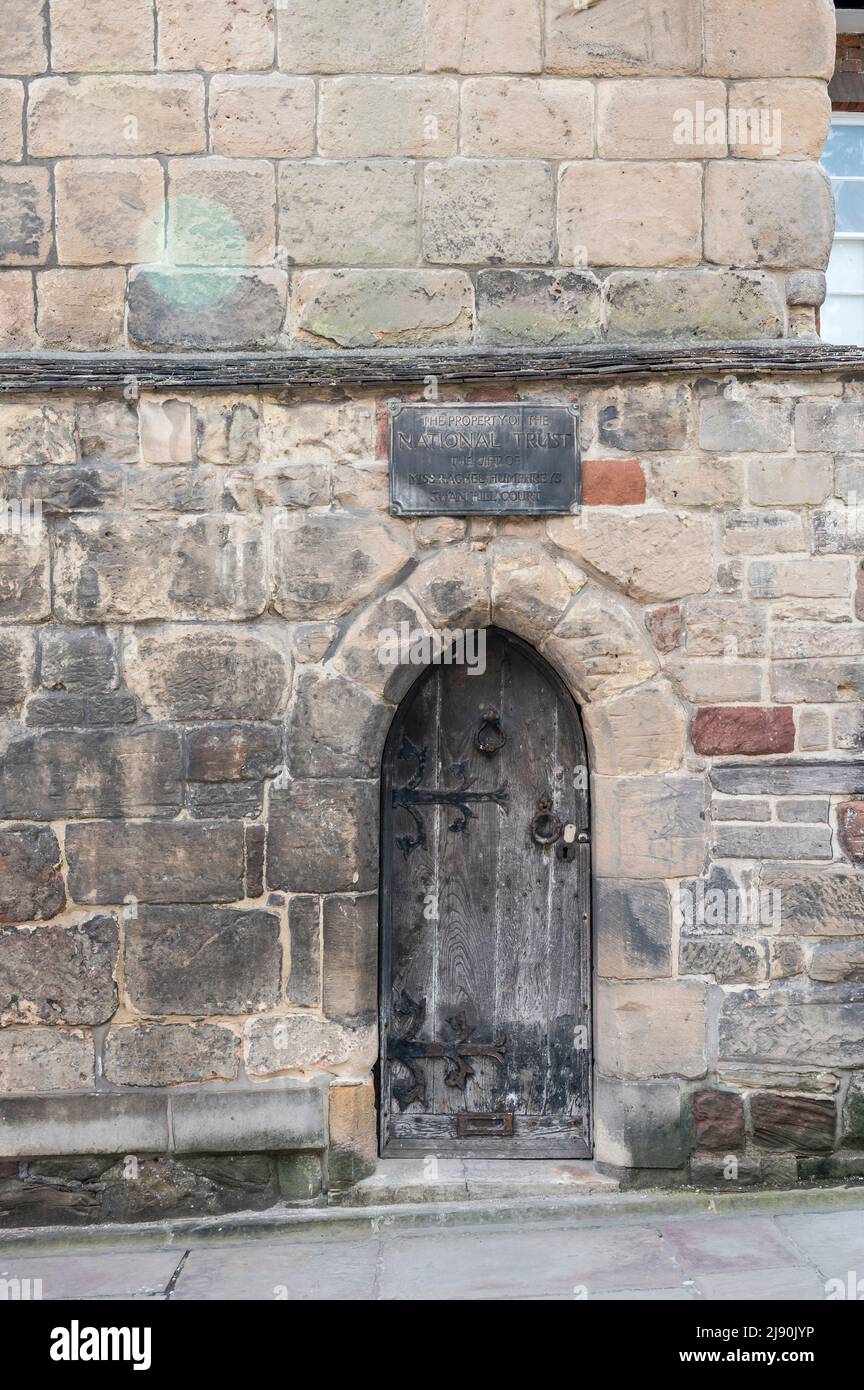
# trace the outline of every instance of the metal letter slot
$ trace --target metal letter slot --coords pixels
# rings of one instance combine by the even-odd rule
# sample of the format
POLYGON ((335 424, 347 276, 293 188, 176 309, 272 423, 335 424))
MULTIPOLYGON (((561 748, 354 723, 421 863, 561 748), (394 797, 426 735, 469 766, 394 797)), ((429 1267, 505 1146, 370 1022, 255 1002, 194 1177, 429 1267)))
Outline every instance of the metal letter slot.
POLYGON ((513 1137, 514 1130, 513 1125, 514 1117, 512 1112, 496 1113, 473 1113, 467 1112, 457 1115, 457 1136, 461 1138, 468 1137, 513 1137))

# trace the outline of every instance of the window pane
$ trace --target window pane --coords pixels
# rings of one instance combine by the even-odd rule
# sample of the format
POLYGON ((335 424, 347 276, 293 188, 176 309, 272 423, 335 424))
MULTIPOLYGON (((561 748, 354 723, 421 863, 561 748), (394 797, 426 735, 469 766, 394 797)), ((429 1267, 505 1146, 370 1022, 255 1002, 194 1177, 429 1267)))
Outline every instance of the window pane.
POLYGON ((836 232, 864 232, 864 182, 837 180, 832 180, 836 211, 836 232))
POLYGON ((836 241, 833 247, 827 270, 828 294, 864 294, 864 242, 852 241, 848 242, 836 241))
POLYGON ((823 165, 832 176, 864 176, 864 124, 832 124, 822 158, 823 165))
POLYGON ((821 312, 821 336, 823 341, 838 345, 853 345, 864 346, 864 296, 828 296, 821 312))

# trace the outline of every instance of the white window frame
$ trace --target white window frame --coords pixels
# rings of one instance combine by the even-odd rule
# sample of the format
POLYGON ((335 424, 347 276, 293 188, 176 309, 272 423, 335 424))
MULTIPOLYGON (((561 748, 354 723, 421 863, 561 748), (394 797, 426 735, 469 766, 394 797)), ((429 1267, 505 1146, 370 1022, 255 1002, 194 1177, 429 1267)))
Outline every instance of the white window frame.
MULTIPOLYGON (((831 126, 841 125, 864 126, 864 112, 856 112, 834 111, 831 117, 831 126)), ((835 232, 834 241, 864 241, 864 228, 859 232, 835 232)), ((857 176, 840 176, 844 182, 856 182, 864 184, 864 175, 857 176)))

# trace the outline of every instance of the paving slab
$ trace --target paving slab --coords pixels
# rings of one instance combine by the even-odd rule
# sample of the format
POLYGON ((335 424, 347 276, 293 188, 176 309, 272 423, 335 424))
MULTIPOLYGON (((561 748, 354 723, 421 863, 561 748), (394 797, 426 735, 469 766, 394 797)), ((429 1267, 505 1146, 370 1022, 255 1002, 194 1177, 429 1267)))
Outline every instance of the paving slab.
POLYGON ((368 1300, 374 1297, 379 1240, 369 1237, 364 1240, 328 1240, 323 1243, 290 1240, 268 1243, 256 1241, 240 1245, 192 1249, 171 1296, 172 1300, 288 1301, 327 1300, 368 1300))
POLYGON ((857 1271, 858 1277, 864 1280, 864 1209, 825 1213, 803 1213, 799 1215, 783 1215, 775 1218, 778 1227, 827 1278, 844 1277, 850 1271, 857 1271))
POLYGON ((690 1277, 726 1271, 772 1269, 802 1265, 808 1262, 799 1249, 782 1234, 772 1217, 727 1217, 715 1216, 710 1218, 673 1220, 663 1224, 664 1238, 690 1277))
POLYGON ((41 1280, 43 1300, 78 1299, 132 1298, 163 1295, 183 1255, 182 1248, 164 1252, 143 1251, 57 1254, 53 1252, 24 1258, 13 1253, 0 1256, 0 1278, 41 1280))
POLYGON ((731 1272, 699 1275, 698 1287, 704 1298, 714 1301, 817 1301, 825 1299, 825 1282, 816 1270, 811 1267, 749 1270, 742 1269, 731 1272))

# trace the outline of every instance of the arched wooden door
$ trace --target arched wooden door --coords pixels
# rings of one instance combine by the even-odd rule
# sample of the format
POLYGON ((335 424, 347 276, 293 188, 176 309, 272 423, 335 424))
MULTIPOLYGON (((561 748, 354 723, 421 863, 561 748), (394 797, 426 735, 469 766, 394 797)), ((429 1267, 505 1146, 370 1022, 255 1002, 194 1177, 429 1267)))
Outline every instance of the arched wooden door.
POLYGON ((388 1156, 412 1153, 525 1158, 590 1156, 591 998, 590 951, 590 863, 587 756, 579 713, 569 692, 540 656, 518 638, 496 629, 486 631, 486 672, 472 674, 466 666, 429 666, 398 709, 385 749, 382 786, 381 1151, 388 1156))

